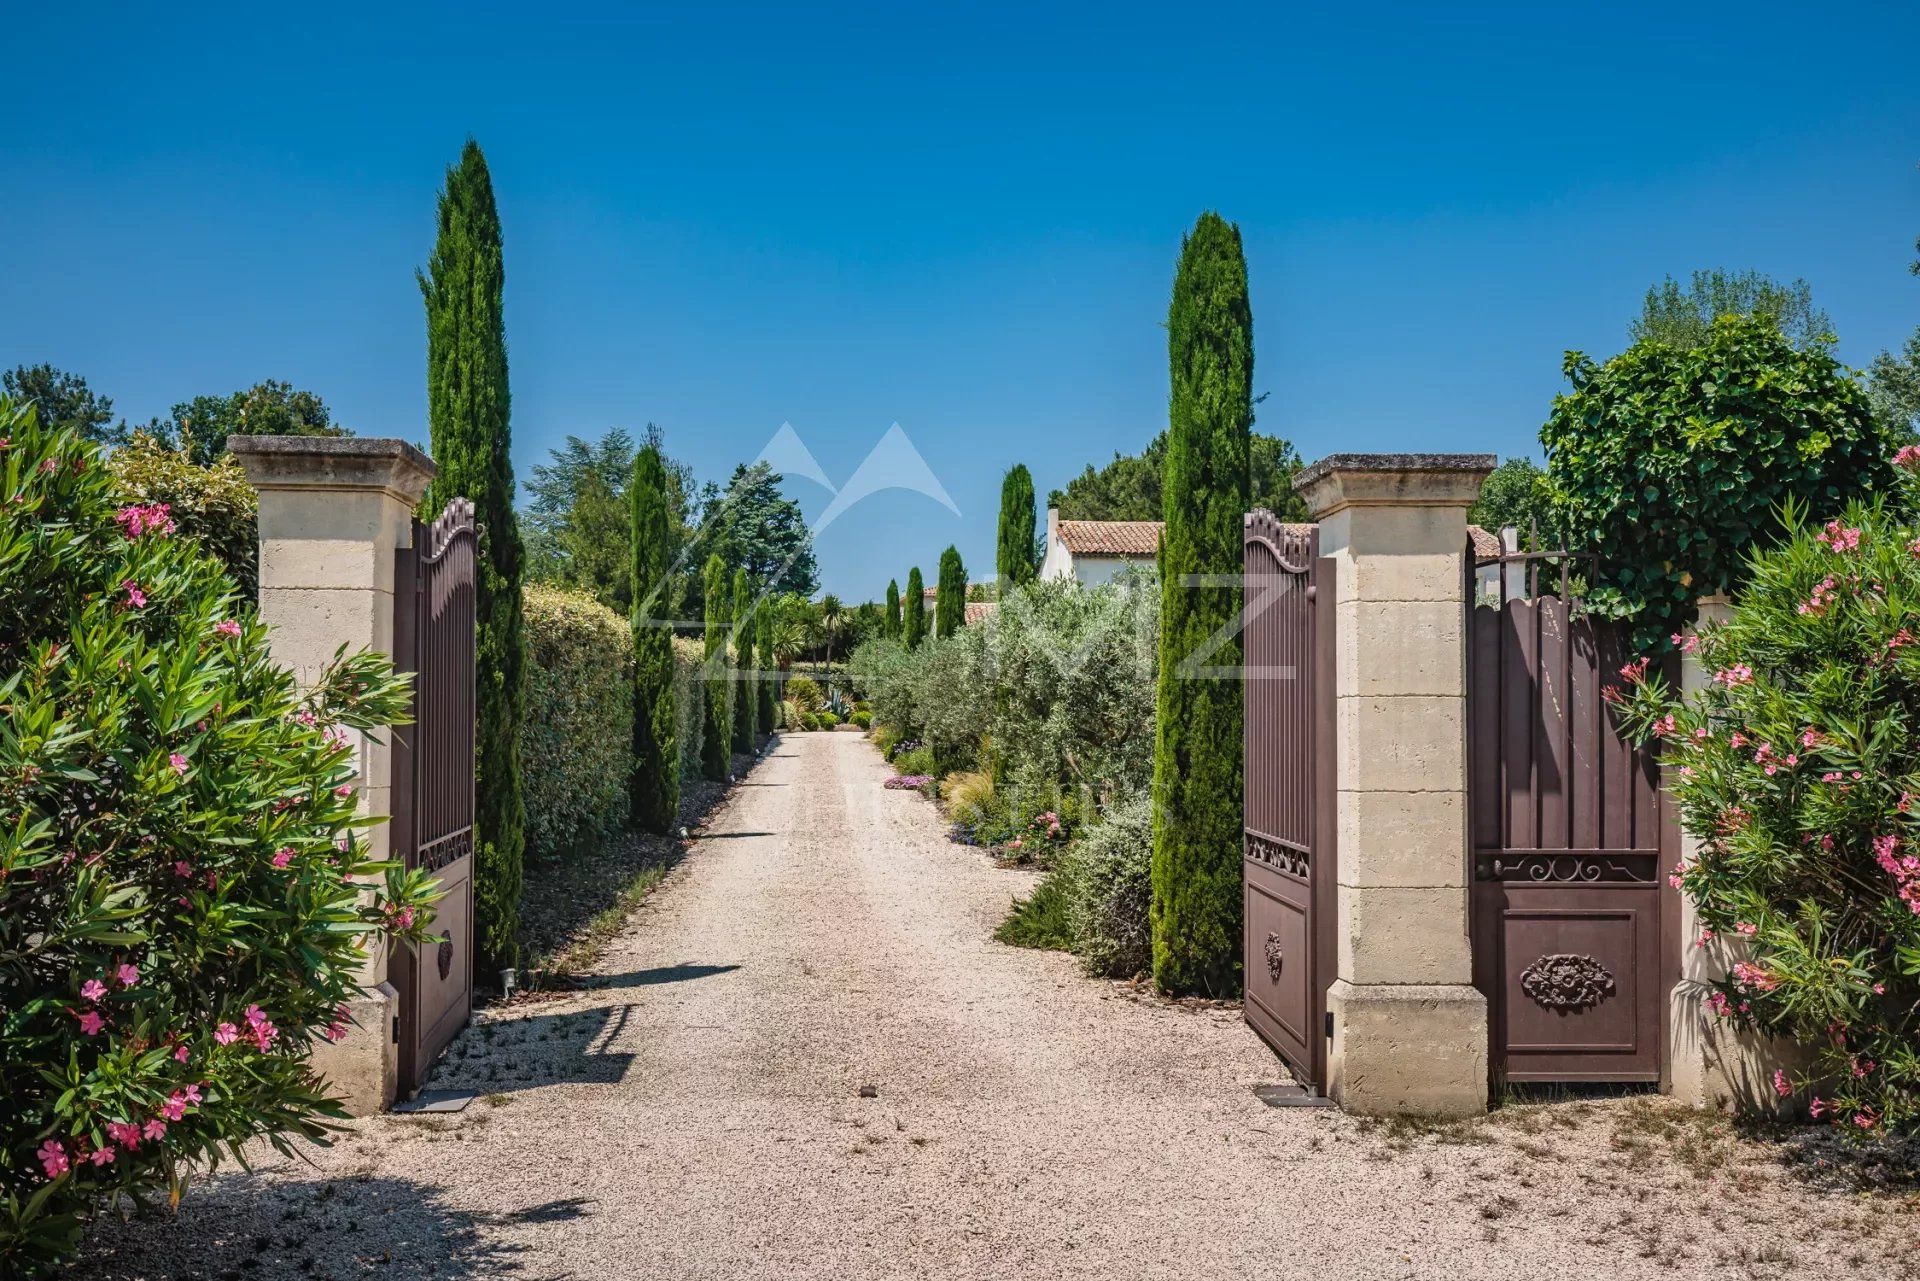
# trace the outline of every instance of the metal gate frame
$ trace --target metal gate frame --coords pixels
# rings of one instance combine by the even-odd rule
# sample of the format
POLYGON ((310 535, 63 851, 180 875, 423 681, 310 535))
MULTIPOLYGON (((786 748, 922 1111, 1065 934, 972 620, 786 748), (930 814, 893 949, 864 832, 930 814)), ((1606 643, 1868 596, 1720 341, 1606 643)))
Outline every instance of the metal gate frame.
POLYGON ((1286 1061, 1296 1080, 1313 1094, 1323 1094, 1328 1083, 1329 1029, 1326 996, 1336 972, 1334 941, 1336 877, 1335 561, 1319 555, 1319 527, 1287 524, 1263 509, 1245 517, 1243 547, 1243 956, 1245 1021, 1286 1061))
POLYGON ((408 868, 437 872, 443 896, 434 907, 439 944, 395 945, 389 957, 389 979, 398 993, 399 1095, 404 1098, 417 1092, 438 1055, 469 1020, 473 994, 474 751, 476 707, 477 529, 471 502, 456 497, 430 525, 414 520, 412 545, 396 551, 394 590, 396 669, 414 674, 411 723, 396 728, 392 740, 394 789, 390 833, 391 857, 408 868))

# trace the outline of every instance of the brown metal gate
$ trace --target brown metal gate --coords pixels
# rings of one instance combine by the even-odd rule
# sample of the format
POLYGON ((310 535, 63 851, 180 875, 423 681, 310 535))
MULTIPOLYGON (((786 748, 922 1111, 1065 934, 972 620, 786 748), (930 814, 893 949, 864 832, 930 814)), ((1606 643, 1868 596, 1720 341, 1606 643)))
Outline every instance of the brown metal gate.
POLYGON ((1243 862, 1245 1019, 1287 1062, 1298 1082, 1319 1093, 1327 1080, 1326 991, 1333 978, 1334 860, 1333 561, 1318 556, 1318 528, 1284 523, 1263 509, 1245 519, 1243 666, 1245 784, 1243 862))
POLYGON ((477 532, 471 502, 457 497, 431 525, 414 521, 412 545, 397 552, 395 587, 395 650, 398 665, 415 673, 413 721, 394 734, 393 858, 435 873, 442 893, 433 922, 438 942, 394 949, 389 976, 399 995, 400 1094, 416 1093, 437 1056, 468 1020, 472 998, 474 763, 477 532))
POLYGON ((1663 1069, 1666 1002, 1677 965, 1677 918, 1662 878, 1677 845, 1677 830, 1662 800, 1656 753, 1623 737, 1603 697, 1625 661, 1625 625, 1583 614, 1569 589, 1570 558, 1557 553, 1509 553, 1481 565, 1468 593, 1468 711, 1470 820, 1473 855, 1472 922, 1475 982, 1489 1002, 1491 1069, 1497 1081, 1658 1081, 1663 1069), (1549 594, 1540 594, 1542 569, 1548 571, 1549 594))

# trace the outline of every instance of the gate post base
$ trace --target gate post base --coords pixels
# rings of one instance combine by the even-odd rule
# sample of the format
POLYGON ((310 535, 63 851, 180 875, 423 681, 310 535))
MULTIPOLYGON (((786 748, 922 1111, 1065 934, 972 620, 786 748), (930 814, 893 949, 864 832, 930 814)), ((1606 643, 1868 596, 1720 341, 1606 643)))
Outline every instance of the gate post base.
POLYGON ((317 1044, 310 1061, 315 1073, 325 1081, 326 1092, 340 1099, 346 1111, 353 1116, 375 1115, 392 1107, 397 1095, 398 1071, 398 1048, 393 1031, 397 1008, 397 992, 388 982, 382 982, 346 1005, 349 1015, 347 1034, 339 1041, 317 1044))
POLYGON ((1329 1092, 1346 1112, 1368 1115, 1408 1115, 1447 1119, 1485 1114, 1488 1102, 1488 1024, 1485 997, 1470 984, 1405 985, 1352 983, 1340 978, 1331 985, 1327 998, 1333 1033, 1329 1059, 1329 1092))

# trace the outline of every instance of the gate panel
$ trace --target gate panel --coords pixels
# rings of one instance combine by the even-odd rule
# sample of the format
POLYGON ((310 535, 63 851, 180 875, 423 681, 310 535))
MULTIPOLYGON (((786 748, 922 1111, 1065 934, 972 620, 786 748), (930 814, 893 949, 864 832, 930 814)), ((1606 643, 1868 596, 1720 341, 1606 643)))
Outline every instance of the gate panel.
POLYGON ((1499 607, 1479 606, 1468 591, 1468 674, 1469 792, 1474 871, 1472 917, 1475 982, 1489 1002, 1491 1066, 1496 1078, 1518 1081, 1658 1081, 1663 1070, 1669 911, 1661 877, 1671 824, 1662 807, 1654 748, 1632 744, 1620 733, 1603 697, 1625 659, 1624 624, 1585 616, 1570 600, 1567 557, 1556 553, 1507 554, 1498 562, 1499 607), (1542 564, 1559 569, 1558 594, 1537 594, 1542 564))
POLYGON ((1325 993, 1333 977, 1333 844, 1332 562, 1318 557, 1318 531, 1314 526, 1284 524, 1262 509, 1246 517, 1243 571, 1244 828, 1243 863, 1245 1019, 1287 1062, 1297 1081, 1318 1093, 1326 1084, 1325 993))
POLYGON ((468 1020, 472 1002, 473 904, 474 740, 476 708, 476 607, 477 533, 471 503, 456 497, 431 525, 414 522, 413 547, 398 551, 396 569, 396 655, 414 674, 413 723, 395 732, 395 790, 391 838, 395 858, 435 874, 443 896, 435 907, 435 942, 394 949, 390 978, 400 995, 400 1092, 404 1097, 417 1091, 437 1056, 468 1020))

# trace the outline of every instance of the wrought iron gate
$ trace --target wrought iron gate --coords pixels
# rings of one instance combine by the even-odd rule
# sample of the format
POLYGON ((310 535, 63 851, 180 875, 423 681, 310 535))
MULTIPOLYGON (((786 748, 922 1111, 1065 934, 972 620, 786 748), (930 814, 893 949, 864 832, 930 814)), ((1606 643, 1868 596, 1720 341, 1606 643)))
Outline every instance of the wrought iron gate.
POLYGON ((1656 753, 1623 737, 1603 697, 1626 660, 1624 624, 1581 614, 1568 584, 1574 560, 1561 553, 1508 553, 1481 566, 1467 597, 1469 800, 1473 860, 1472 935, 1475 982, 1489 1001, 1490 1066, 1496 1079, 1519 1081, 1658 1081, 1663 1071, 1667 997, 1677 970, 1677 906, 1662 879, 1677 847, 1678 830, 1660 789, 1656 753), (1542 596, 1541 569, 1558 578, 1542 596))
POLYGON ((1333 561, 1318 556, 1318 528, 1284 523, 1263 509, 1245 519, 1243 575, 1244 822, 1243 859, 1245 1020, 1286 1060, 1300 1084, 1321 1093, 1327 1080, 1326 991, 1333 978, 1334 860, 1333 561))
POLYGON ((395 586, 395 651, 399 666, 415 674, 412 723, 394 733, 393 858, 436 873, 442 894, 433 920, 438 942, 394 949, 389 976, 399 995, 400 1093, 406 1097, 417 1091, 437 1056, 469 1019, 472 991, 477 532, 471 502, 456 497, 432 524, 414 521, 412 546, 397 551, 395 586))

